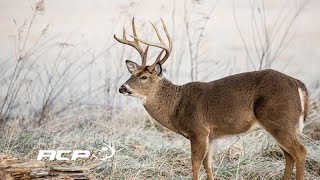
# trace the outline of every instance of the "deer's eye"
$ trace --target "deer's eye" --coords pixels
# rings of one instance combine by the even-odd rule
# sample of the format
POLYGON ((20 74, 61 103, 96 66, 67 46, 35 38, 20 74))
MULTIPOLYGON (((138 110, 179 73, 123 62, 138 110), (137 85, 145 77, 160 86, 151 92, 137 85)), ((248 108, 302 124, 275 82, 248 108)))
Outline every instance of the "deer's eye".
POLYGON ((143 80, 147 79, 147 76, 143 76, 141 77, 139 78, 143 80))

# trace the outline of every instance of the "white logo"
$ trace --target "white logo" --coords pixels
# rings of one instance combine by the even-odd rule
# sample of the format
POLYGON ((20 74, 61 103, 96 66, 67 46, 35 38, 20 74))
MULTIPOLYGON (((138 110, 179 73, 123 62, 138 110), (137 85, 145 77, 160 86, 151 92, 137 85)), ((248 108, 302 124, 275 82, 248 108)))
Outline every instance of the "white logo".
MULTIPOLYGON (((37 160, 41 160, 44 158, 49 158, 49 160, 67 161, 70 160, 70 159, 65 156, 70 155, 68 154, 72 153, 71 160, 75 160, 74 161, 78 158, 88 158, 91 156, 95 158, 98 158, 93 153, 92 156, 89 150, 73 150, 75 151, 67 150, 39 150, 37 160)), ((115 151, 114 147, 110 144, 109 145, 105 144, 104 143, 105 146, 100 150, 106 153, 105 157, 100 159, 101 160, 105 160, 110 158, 114 156, 115 152, 115 151)))

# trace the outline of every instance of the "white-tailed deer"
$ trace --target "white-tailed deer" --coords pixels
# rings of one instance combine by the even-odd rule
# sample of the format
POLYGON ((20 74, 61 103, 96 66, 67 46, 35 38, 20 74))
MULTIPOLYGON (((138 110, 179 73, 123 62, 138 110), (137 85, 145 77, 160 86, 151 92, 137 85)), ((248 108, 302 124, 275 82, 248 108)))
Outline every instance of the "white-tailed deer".
POLYGON ((286 161, 284 175, 284 179, 289 180, 295 163, 296 165, 296 179, 302 180, 304 176, 304 172, 306 155, 306 150, 299 140, 298 135, 302 129, 308 110, 308 92, 304 84, 298 80, 276 71, 272 70, 266 70, 250 72, 229 76, 215 81, 207 82, 192 82, 182 85, 175 85, 163 77, 161 65, 167 60, 172 49, 172 40, 163 21, 161 20, 170 46, 166 46, 155 25, 152 24, 161 43, 153 43, 142 40, 137 35, 133 18, 132 23, 133 32, 132 41, 127 39, 125 31, 123 31, 123 39, 113 36, 119 42, 133 47, 140 53, 142 60, 141 66, 134 62, 127 60, 126 64, 131 76, 119 89, 120 94, 128 95, 143 98, 144 107, 153 118, 161 124, 171 130, 189 139, 191 143, 192 164, 193 180, 199 179, 199 173, 201 164, 203 164, 209 179, 213 179, 212 166, 211 162, 212 154, 212 140, 225 137, 231 135, 235 135, 249 132, 258 128, 263 128, 276 140, 283 152, 286 161), (149 66, 146 65, 147 53, 149 46, 157 47, 163 49, 153 64, 149 66), (145 50, 141 47, 139 43, 147 45, 145 50), (162 58, 163 51, 165 53, 164 57, 162 58))

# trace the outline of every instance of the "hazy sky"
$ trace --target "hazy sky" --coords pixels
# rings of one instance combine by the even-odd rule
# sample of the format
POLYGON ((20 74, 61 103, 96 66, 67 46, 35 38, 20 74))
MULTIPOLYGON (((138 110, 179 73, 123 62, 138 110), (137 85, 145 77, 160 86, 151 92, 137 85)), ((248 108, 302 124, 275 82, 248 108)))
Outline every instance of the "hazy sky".
MULTIPOLYGON (((174 37, 175 42, 186 43, 185 37, 179 35, 179 27, 183 26, 184 12, 184 0, 178 0, 174 1, 144 0, 136 1, 128 0, 48 0, 44 3, 46 8, 43 15, 38 17, 32 30, 30 37, 36 39, 36 35, 48 24, 50 24, 47 36, 58 35, 57 39, 62 42, 68 40, 68 42, 84 49, 90 48, 98 51, 104 48, 109 41, 114 41, 113 36, 114 32, 121 35, 121 29, 124 23, 128 28, 132 16, 136 17, 138 26, 148 21, 158 22, 161 16, 167 23, 169 29, 172 30, 172 19, 174 3, 176 8, 174 13, 176 37, 174 37)), ((276 64, 274 68, 282 70, 291 75, 297 76, 301 79, 309 82, 320 77, 319 69, 320 65, 320 0, 311 0, 292 26, 292 30, 289 32, 292 39, 290 44, 279 58, 281 63, 276 64), (284 68, 289 60, 290 62, 286 69, 284 68)), ((190 12, 193 10, 198 13, 202 11, 205 13, 214 6, 217 6, 205 31, 206 40, 202 47, 207 49, 209 55, 221 61, 236 61, 240 71, 246 71, 246 67, 247 59, 241 38, 237 30, 233 16, 233 0, 223 0, 215 2, 211 1, 200 1, 200 4, 196 3, 188 3, 187 7, 190 12)), ((31 7, 35 1, 25 0, 0 0, 0 61, 13 55, 13 42, 10 36, 15 33, 14 18, 18 24, 23 24, 24 19, 32 17, 32 12, 31 7)), ((235 3, 235 13, 241 30, 245 38, 248 42, 252 40, 251 29, 251 10, 249 0, 243 1, 242 0, 235 3)), ((285 1, 271 0, 267 0, 265 4, 267 18, 270 22, 274 22, 275 17, 282 11, 288 11, 291 16, 294 14, 301 1, 289 0, 285 1)))

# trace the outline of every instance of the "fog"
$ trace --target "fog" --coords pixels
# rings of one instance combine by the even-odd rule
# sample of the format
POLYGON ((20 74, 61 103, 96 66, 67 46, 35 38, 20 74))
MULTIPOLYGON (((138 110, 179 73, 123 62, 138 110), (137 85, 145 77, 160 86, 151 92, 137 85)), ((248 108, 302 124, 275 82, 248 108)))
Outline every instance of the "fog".
MULTIPOLYGON (((272 63, 264 65, 261 69, 272 68, 280 71, 302 80, 310 87, 314 87, 320 76, 319 68, 320 64, 320 20, 320 2, 316 0, 304 1, 277 0, 259 1, 234 1, 230 0, 220 1, 203 0, 185 1, 176 0, 172 1, 144 0, 137 1, 129 0, 112 1, 102 0, 70 0, 66 1, 58 0, 46 0, 44 4, 44 10, 36 16, 29 33, 26 47, 32 47, 39 39, 39 35, 45 30, 41 42, 51 39, 50 42, 59 46, 53 46, 40 53, 34 52, 33 58, 37 57, 39 59, 33 67, 38 69, 30 73, 28 80, 35 81, 35 86, 41 87, 41 78, 48 75, 47 71, 52 69, 57 60, 60 64, 56 67, 57 71, 66 67, 69 62, 77 62, 75 70, 90 65, 90 70, 79 71, 79 75, 73 83, 79 85, 66 88, 61 91, 78 97, 92 87, 109 86, 101 92, 110 91, 113 96, 120 84, 124 82, 129 76, 123 61, 129 59, 140 62, 136 52, 132 48, 116 42, 113 37, 114 33, 121 37, 123 25, 129 34, 131 34, 131 18, 135 17, 139 37, 153 41, 157 41, 154 31, 148 21, 155 23, 162 32, 160 20, 161 17, 166 23, 174 43, 172 55, 164 65, 165 76, 176 84, 181 84, 194 80, 211 81, 232 74, 259 69, 259 58, 262 54, 261 44, 265 47, 264 32, 271 37, 271 43, 266 56, 272 63), (200 36, 202 38, 198 50, 199 56, 191 58, 189 40, 194 50, 200 36), (188 39, 186 31, 186 19, 189 23, 190 40, 188 39), (197 70, 193 71, 194 66, 193 61, 199 66, 197 70), (265 21, 266 27, 262 28, 265 21), (93 64, 92 59, 96 59, 93 64), (197 78, 192 78, 192 74, 197 78)), ((32 19, 34 4, 38 1, 0 0, 0 62, 4 64, 8 62, 12 64, 18 60, 17 49, 18 29, 27 20, 22 34, 26 34, 28 22, 32 19)), ((156 56, 159 50, 152 47, 148 63, 152 63, 152 59, 156 56)), ((102 100, 98 93, 95 97, 95 103, 102 100)), ((1 91, 3 95, 8 84, 4 83, 1 91)), ((12 72, 14 66, 10 66, 8 72, 12 72)), ((66 100, 65 96, 61 96, 61 100, 66 100)), ((76 74, 72 72, 68 76, 76 74)))

